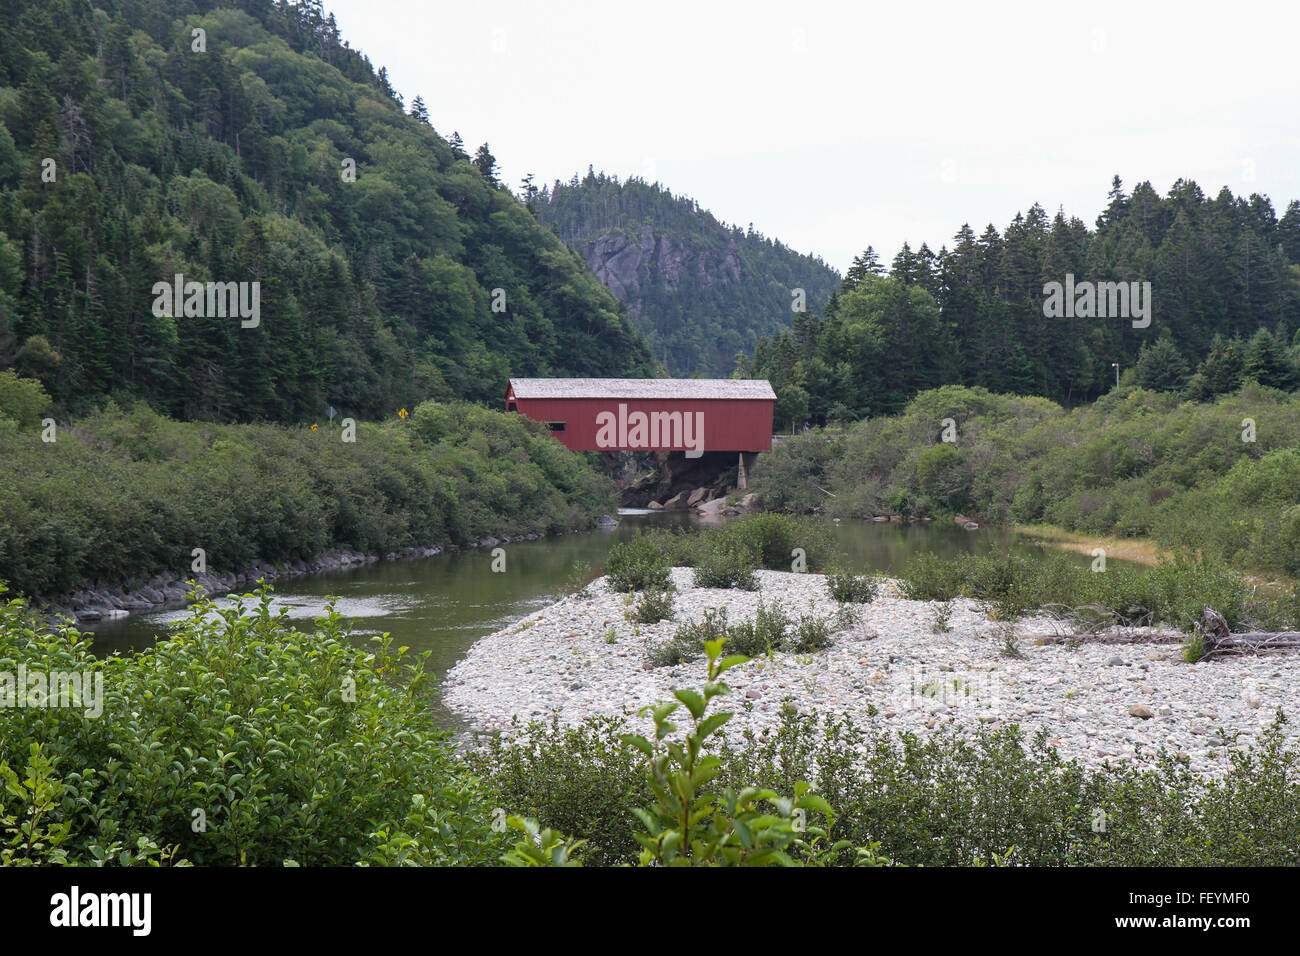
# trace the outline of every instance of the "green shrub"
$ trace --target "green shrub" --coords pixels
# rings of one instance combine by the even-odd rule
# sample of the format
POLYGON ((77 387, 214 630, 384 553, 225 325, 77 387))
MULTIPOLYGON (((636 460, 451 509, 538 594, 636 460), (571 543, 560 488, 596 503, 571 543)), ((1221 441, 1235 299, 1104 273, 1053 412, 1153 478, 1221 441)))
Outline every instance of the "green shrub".
POLYGON ((962 568, 958 562, 944 559, 930 552, 922 552, 911 559, 901 574, 900 587, 904 596, 909 599, 923 601, 948 601, 961 596, 964 579, 962 568))
POLYGON ((434 719, 432 681, 424 667, 393 652, 385 635, 369 653, 355 647, 333 609, 306 633, 271 612, 269 593, 263 589, 250 607, 221 610, 203 601, 171 638, 131 657, 94 658, 87 638, 68 628, 47 634, 32 627, 23 601, 0 605, 0 670, 87 672, 103 676, 102 715, 90 716, 83 707, 0 709, 0 777, 31 777, 37 785, 20 796, 9 786, 0 797, 0 844, 12 851, 14 827, 35 821, 50 836, 37 848, 16 851, 24 863, 188 862, 205 865, 465 864, 497 861, 507 843, 491 829, 493 803, 484 787, 458 763, 434 719))
POLYGON ((674 615, 674 598, 671 590, 652 588, 644 592, 640 601, 636 604, 633 614, 633 618, 637 623, 652 624, 672 619, 674 615))
POLYGON ((782 442, 761 457, 753 473, 755 491, 766 506, 804 513, 822 509, 848 519, 887 511, 903 515, 961 509, 992 521, 1053 524, 1087 534, 1152 537, 1163 547, 1204 556, 1232 567, 1300 577, 1300 395, 1248 383, 1211 401, 1184 401, 1175 395, 1126 387, 1068 411, 1046 399, 993 394, 980 387, 945 386, 917 394, 900 414, 871 418, 844 428, 815 429, 782 442), (936 424, 948 417, 958 422, 959 444, 935 443, 936 424), (1248 418, 1262 425, 1254 441, 1242 441, 1243 421, 1248 418))
POLYGON ((489 782, 500 805, 540 820, 561 831, 586 837, 585 860, 596 865, 612 865, 634 858, 640 848, 633 835, 635 822, 629 808, 645 805, 651 798, 639 753, 622 739, 626 717, 594 717, 575 727, 563 727, 555 715, 546 723, 533 722, 519 729, 518 737, 493 736, 466 756, 469 770, 489 782))
POLYGON ((707 609, 699 621, 690 621, 678 627, 671 639, 654 646, 649 651, 648 659, 654 667, 672 666, 697 660, 702 656, 705 642, 728 636, 727 614, 726 607, 707 609))
MULTIPOLYGON (((1013 861, 1025 866, 1279 866, 1300 864, 1300 754, 1286 747, 1277 724, 1264 731, 1253 746, 1231 751, 1229 772, 1220 779, 1197 775, 1172 754, 1161 755, 1152 769, 1139 770, 1124 762, 1092 767, 1060 757, 1043 732, 1029 740, 1015 726, 968 735, 941 729, 925 738, 827 713, 812 719, 784 710, 773 733, 735 732, 703 748, 719 757, 715 789, 757 787, 788 793, 807 780, 835 811, 826 839, 879 847, 876 852, 900 865, 946 866, 997 865, 1014 846, 1013 861), (1097 810, 1106 812, 1105 831, 1093 830, 1097 810)), ((584 849, 604 862, 634 862, 642 823, 617 809, 620 799, 637 808, 655 799, 648 784, 638 784, 625 747, 626 722, 596 717, 570 733, 591 735, 581 745, 536 724, 514 742, 502 742, 474 766, 491 786, 508 767, 508 805, 535 808, 540 821, 590 841, 584 849)))
POLYGON ((356 443, 341 442, 339 429, 171 422, 142 403, 126 412, 111 404, 105 410, 59 427, 57 443, 41 443, 35 435, 0 427, 0 577, 21 593, 51 598, 93 581, 132 585, 162 571, 188 570, 193 547, 204 547, 209 569, 236 572, 259 560, 273 563, 310 558, 331 547, 385 555, 409 546, 472 542, 489 535, 542 534, 589 526, 615 506, 612 482, 552 439, 541 425, 518 416, 474 406, 427 403, 417 407, 407 423, 359 424, 356 443))
POLYGON ((797 549, 803 552, 807 571, 819 571, 829 563, 836 553, 832 530, 824 521, 775 513, 762 513, 742 516, 716 530, 706 533, 714 550, 747 554, 749 563, 770 570, 792 572, 797 549))
POLYGON ((654 539, 637 533, 631 540, 616 544, 610 551, 606 564, 609 587, 618 592, 644 591, 653 589, 666 590, 671 586, 670 570, 672 566, 667 556, 654 539))
POLYGON ((842 603, 871 603, 877 596, 879 588, 878 580, 870 576, 863 576, 840 570, 834 570, 827 573, 826 582, 829 593, 835 601, 842 603))
POLYGON ((646 660, 655 668, 676 666, 699 659, 702 655, 701 645, 675 637, 649 647, 646 660))
POLYGON ((797 653, 808 653, 826 648, 831 645, 832 625, 828 620, 812 614, 801 614, 793 632, 788 649, 797 653))
POLYGON ((959 595, 973 597, 995 620, 1012 621, 1033 610, 1048 609, 1087 619, 1089 624, 1166 625, 1189 631, 1201 617, 1204 604, 1219 610, 1234 629, 1253 619, 1276 620, 1284 603, 1253 595, 1250 586, 1237 574, 1213 562, 1178 559, 1143 568, 1112 561, 1104 572, 1094 572, 1065 554, 1046 554, 1030 558, 1013 555, 968 555, 946 560, 927 553, 916 556, 902 574, 904 596, 917 600, 948 600, 959 595))
POLYGON ((935 617, 931 629, 933 633, 948 633, 951 629, 950 621, 953 608, 950 602, 942 602, 935 610, 935 617))
POLYGON ((724 639, 706 642, 707 682, 699 689, 677 689, 673 699, 644 709, 654 720, 653 738, 632 734, 624 738, 644 756, 652 799, 650 807, 632 809, 643 828, 634 835, 641 847, 640 865, 716 865, 721 866, 824 865, 851 860, 857 864, 887 865, 872 843, 855 848, 845 841, 833 843, 826 837, 835 820, 833 808, 804 781, 794 783, 791 797, 781 797, 776 790, 748 785, 724 790, 711 783, 722 768, 721 758, 707 751, 707 743, 733 715, 725 711, 706 716, 713 699, 731 692, 720 676, 747 658, 737 655, 721 656, 724 639), (683 740, 672 735, 680 726, 668 719, 684 709, 683 740))
POLYGON ((696 587, 724 589, 733 588, 752 591, 758 589, 758 582, 750 554, 744 550, 715 541, 714 546, 694 569, 693 582, 696 587))
POLYGON ((792 622, 784 607, 778 602, 767 605, 760 601, 752 619, 733 624, 727 629, 728 650, 750 657, 763 656, 786 649, 792 622))

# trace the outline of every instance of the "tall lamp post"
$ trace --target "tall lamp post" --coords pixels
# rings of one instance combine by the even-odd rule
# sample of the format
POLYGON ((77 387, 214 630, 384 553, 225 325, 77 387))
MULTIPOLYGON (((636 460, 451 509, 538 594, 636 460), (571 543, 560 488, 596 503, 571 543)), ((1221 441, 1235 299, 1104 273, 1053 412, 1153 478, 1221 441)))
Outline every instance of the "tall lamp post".
POLYGON ((1116 387, 1117 389, 1119 386, 1120 373, 1119 368, 1119 363, 1113 361, 1112 365, 1115 369, 1116 387))

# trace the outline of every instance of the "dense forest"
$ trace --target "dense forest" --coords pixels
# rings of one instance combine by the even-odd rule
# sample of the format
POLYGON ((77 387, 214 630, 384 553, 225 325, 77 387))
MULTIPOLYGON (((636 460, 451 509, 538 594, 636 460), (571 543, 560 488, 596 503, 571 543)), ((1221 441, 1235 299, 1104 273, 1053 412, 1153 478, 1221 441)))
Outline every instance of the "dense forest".
POLYGON ((821 309, 836 288, 841 276, 818 257, 801 254, 757 231, 723 224, 694 200, 633 176, 625 181, 590 169, 580 180, 576 173, 568 183, 557 181, 535 193, 525 186, 525 197, 541 221, 582 254, 593 271, 627 307, 628 314, 649 343, 653 355, 675 375, 725 376, 732 371, 739 353, 752 354, 760 335, 789 329, 795 314, 794 290, 802 288, 807 310, 821 309))
POLYGON ((141 397, 172 417, 291 422, 317 417, 331 403, 343 414, 374 418, 427 398, 497 400, 507 375, 649 375, 655 370, 641 337, 629 327, 621 306, 566 246, 499 182, 487 143, 471 159, 456 134, 444 139, 430 124, 431 107, 419 96, 409 106, 367 59, 344 42, 319 1, 225 0, 5 0, 0 18, 0 366, 40 380, 60 408, 80 414, 111 396, 122 404, 141 397), (153 286, 179 275, 187 282, 259 283, 259 322, 159 307, 153 286))
POLYGON ((1094 230, 1060 212, 1051 218, 1037 203, 999 233, 991 224, 979 236, 966 224, 955 234, 953 248, 903 247, 888 269, 870 247, 857 258, 822 313, 797 316, 792 330, 763 339, 740 373, 771 378, 780 398, 777 417, 787 422, 842 420, 898 411, 917 392, 944 384, 983 386, 995 392, 1042 396, 1071 405, 1094 399, 1115 385, 1115 370, 1135 369, 1138 384, 1162 390, 1190 389, 1199 399, 1235 391, 1245 376, 1287 390, 1300 384, 1295 362, 1300 308, 1300 201, 1292 201, 1280 218, 1265 196, 1235 197, 1225 188, 1209 199, 1194 182, 1179 180, 1163 199, 1147 181, 1127 193, 1117 176, 1094 230), (1149 321, 1115 315, 1046 317, 1045 285, 1066 282, 1069 275, 1081 282, 1150 283, 1149 321))

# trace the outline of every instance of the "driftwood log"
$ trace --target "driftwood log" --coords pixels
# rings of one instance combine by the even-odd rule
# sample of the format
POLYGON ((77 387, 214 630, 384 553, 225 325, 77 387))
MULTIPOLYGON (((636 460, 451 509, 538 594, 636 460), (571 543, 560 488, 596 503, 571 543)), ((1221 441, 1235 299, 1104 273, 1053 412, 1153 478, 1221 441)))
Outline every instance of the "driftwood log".
MULTIPOLYGON (((1200 660, 1239 655, 1253 655, 1300 650, 1300 631, 1231 633, 1224 617, 1208 606, 1204 606, 1202 620, 1195 626, 1203 641, 1203 653, 1200 660)), ((1162 632, 1128 633, 1121 631, 1108 633, 1088 632, 1084 633, 1043 635, 1029 639, 1038 644, 1063 644, 1086 643, 1109 645, 1128 644, 1183 644, 1188 636, 1180 632, 1162 632)))
POLYGON ((1151 632, 1138 634, 1121 630, 1113 633, 1090 632, 1071 634, 1058 634, 1042 635, 1030 638, 1029 642, 1041 645, 1085 643, 1107 645, 1153 644, 1183 644, 1188 637, 1180 632, 1151 632))
POLYGON ((1223 616, 1209 607, 1204 606, 1202 622, 1198 625, 1203 643, 1202 660, 1228 656, 1286 652, 1290 650, 1300 650, 1300 632, 1248 632, 1232 634, 1223 616))

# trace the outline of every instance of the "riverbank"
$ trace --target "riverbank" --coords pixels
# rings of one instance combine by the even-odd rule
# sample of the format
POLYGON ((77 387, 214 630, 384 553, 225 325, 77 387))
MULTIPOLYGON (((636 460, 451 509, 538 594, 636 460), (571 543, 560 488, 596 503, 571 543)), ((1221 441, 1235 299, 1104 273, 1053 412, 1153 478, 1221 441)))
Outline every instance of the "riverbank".
MULTIPOLYGON (((1194 770, 1217 775, 1229 768, 1228 750, 1247 745, 1281 708, 1294 704, 1300 657, 1237 658, 1193 665, 1184 662, 1179 645, 1139 643, 1146 630, 1125 631, 1134 644, 1035 644, 1031 637, 1059 631, 1058 622, 1041 616, 1023 618, 1013 629, 1020 657, 1005 656, 1007 632, 966 599, 953 600, 946 634, 933 631, 940 603, 904 600, 893 582, 886 582, 878 599, 863 607, 860 622, 835 635, 829 649, 809 654, 778 654, 750 661, 728 673, 735 715, 728 730, 772 732, 784 708, 848 714, 856 721, 923 736, 944 728, 967 734, 1017 723, 1028 735, 1042 730, 1062 755, 1093 766, 1122 759, 1146 766, 1161 745, 1186 756, 1194 770)), ((479 641, 447 675, 442 701, 480 731, 509 732, 512 719, 539 720, 556 713, 567 726, 591 716, 631 713, 701 679, 699 662, 653 669, 647 659, 651 647, 670 639, 680 624, 702 618, 706 610, 726 607, 730 622, 751 619, 761 602, 780 601, 791 612, 833 617, 837 609, 821 575, 758 571, 758 592, 694 588, 690 569, 674 568, 675 619, 652 625, 631 623, 626 595, 612 592, 601 577, 582 594, 563 599, 479 641)), ((1283 728, 1290 741, 1300 740, 1300 730, 1294 722, 1283 728)))
MULTIPOLYGON (((172 572, 155 575, 143 584, 131 588, 102 586, 84 588, 41 604, 53 625, 63 618, 72 618, 79 622, 92 622, 122 618, 134 613, 146 613, 183 607, 187 604, 191 580, 211 598, 237 591, 250 591, 261 579, 269 584, 319 573, 351 569, 378 563, 425 558, 448 552, 538 540, 545 537, 537 532, 499 538, 490 536, 463 546, 451 544, 407 548, 381 555, 342 549, 326 550, 308 561, 296 560, 279 563, 257 562, 238 572, 214 572, 183 574, 172 572)), ((601 516, 600 527, 616 526, 619 522, 610 516, 601 516)))
POLYGON ((226 574, 204 582, 212 587, 247 586, 269 568, 294 573, 295 563, 330 565, 317 556, 383 556, 416 546, 468 545, 492 537, 551 534, 590 526, 617 507, 612 483, 579 455, 561 448, 542 426, 516 415, 470 406, 426 402, 404 419, 317 430, 263 424, 237 425, 169 421, 140 405, 126 413, 114 406, 58 426, 57 440, 44 442, 36 428, 0 430, 0 581, 41 605, 81 591, 114 592, 82 596, 81 605, 123 611, 117 604, 157 605, 156 596, 126 593, 144 587, 164 593, 189 577, 196 558, 226 574))
POLYGON ((1012 525, 1013 532, 1049 547, 1091 555, 1099 548, 1104 550, 1107 559, 1119 559, 1149 565, 1155 564, 1163 557, 1171 557, 1171 552, 1160 548, 1153 540, 1142 538, 1118 538, 1114 536, 1101 536, 1076 533, 1054 525, 1012 525))

